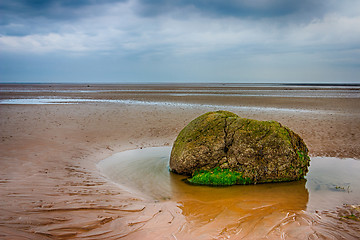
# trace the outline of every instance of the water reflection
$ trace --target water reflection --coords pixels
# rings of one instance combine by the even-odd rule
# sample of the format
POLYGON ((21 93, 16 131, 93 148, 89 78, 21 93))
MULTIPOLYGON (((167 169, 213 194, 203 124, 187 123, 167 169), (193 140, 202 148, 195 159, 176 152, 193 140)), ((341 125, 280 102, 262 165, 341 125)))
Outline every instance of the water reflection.
POLYGON ((176 202, 186 220, 186 224, 179 229, 178 235, 190 233, 198 239, 224 238, 255 239, 262 238, 277 239, 284 234, 291 238, 321 238, 325 236, 336 238, 345 234, 350 238, 357 235, 358 229, 357 225, 344 225, 344 220, 338 213, 337 208, 345 203, 350 204, 357 204, 360 197, 360 161, 351 159, 323 158, 312 158, 309 172, 306 178, 300 181, 282 183, 224 187, 195 186, 187 184, 183 181, 184 177, 169 172, 168 164, 171 148, 166 147, 132 150, 118 153, 102 161, 98 165, 101 172, 113 181, 134 192, 141 194, 146 198, 157 201, 171 200, 176 202))
POLYGON ((302 210, 306 208, 309 194, 305 186, 307 180, 292 182, 273 184, 265 184, 241 186, 221 187, 195 186, 183 182, 184 176, 174 174, 169 172, 168 164, 171 148, 169 147, 159 147, 136 150, 132 150, 118 153, 102 161, 98 165, 99 169, 108 177, 113 181, 121 185, 146 196, 158 200, 166 200, 171 199, 182 203, 185 213, 189 202, 196 202, 213 205, 219 203, 222 205, 225 201, 228 207, 233 206, 239 209, 255 209, 265 207, 276 206, 276 208, 302 210))
POLYGON ((333 209, 338 206, 342 206, 344 203, 351 204, 359 204, 358 200, 360 199, 360 161, 353 159, 342 159, 327 157, 312 158, 309 172, 306 177, 308 179, 306 186, 310 193, 310 200, 307 207, 308 211, 333 209))

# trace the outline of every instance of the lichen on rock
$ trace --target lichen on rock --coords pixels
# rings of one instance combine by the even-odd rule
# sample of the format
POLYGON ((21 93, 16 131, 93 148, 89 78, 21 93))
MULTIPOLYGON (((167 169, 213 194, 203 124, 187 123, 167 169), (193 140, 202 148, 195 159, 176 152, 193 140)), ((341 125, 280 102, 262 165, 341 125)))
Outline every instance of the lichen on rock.
POLYGON ((301 137, 288 128, 275 121, 261 121, 243 118, 233 113, 226 111, 218 111, 204 114, 190 122, 179 134, 173 145, 170 160, 170 170, 176 173, 191 176, 189 182, 198 184, 219 185, 248 184, 257 183, 291 181, 303 178, 307 174, 310 159, 308 155, 308 150, 304 142, 301 137))

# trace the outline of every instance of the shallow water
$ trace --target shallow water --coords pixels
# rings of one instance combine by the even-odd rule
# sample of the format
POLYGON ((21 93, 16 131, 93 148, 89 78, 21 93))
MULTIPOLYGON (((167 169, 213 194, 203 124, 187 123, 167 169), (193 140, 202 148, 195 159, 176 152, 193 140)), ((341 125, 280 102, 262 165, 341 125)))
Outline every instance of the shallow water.
MULTIPOLYGON (((68 98, 16 98, 14 99, 0 99, 0 104, 10 105, 13 104, 28 105, 28 104, 32 105, 37 104, 35 105, 63 104, 68 104, 91 103, 110 103, 115 104, 138 105, 163 106, 172 107, 186 107, 191 108, 196 107, 207 108, 211 111, 219 110, 225 108, 232 111, 251 111, 272 112, 276 111, 281 112, 290 112, 295 114, 310 113, 316 112, 314 110, 295 108, 287 108, 265 107, 243 106, 212 104, 188 103, 175 102, 153 101, 126 100, 95 99, 68 98)), ((316 110, 317 114, 318 113, 328 114, 336 112, 331 112, 324 110, 316 110)))
POLYGON ((200 235, 213 231, 220 232, 225 231, 228 236, 238 235, 244 237, 268 237, 278 231, 286 232, 288 237, 334 237, 345 236, 349 238, 356 238, 359 228, 359 224, 349 223, 350 228, 343 228, 344 221, 338 217, 327 216, 328 213, 333 212, 344 204, 359 204, 360 194, 360 161, 352 159, 342 159, 326 157, 311 157, 311 165, 306 178, 300 181, 282 183, 224 187, 192 186, 183 181, 184 177, 169 172, 168 164, 171 147, 158 147, 126 151, 118 153, 98 163, 98 167, 102 173, 112 181, 131 191, 141 195, 146 198, 158 201, 171 200, 177 202, 188 222, 188 231, 197 231, 200 235), (296 230, 300 226, 304 227, 302 231, 296 230), (322 212, 327 214, 320 216, 322 212))
POLYGON ((133 86, 129 88, 129 86, 123 85, 108 87, 94 85, 94 87, 74 86, 66 88, 60 85, 55 86, 50 88, 43 85, 38 86, 34 85, 24 85, 10 86, 0 85, 0 93, 37 93, 41 94, 74 93, 84 93, 92 95, 98 93, 140 93, 149 95, 153 94, 157 95, 180 96, 229 96, 274 97, 323 98, 360 98, 360 91, 359 86, 310 86, 292 85, 291 87, 287 86, 273 85, 249 85, 243 84, 232 86, 229 84, 221 85, 217 86, 213 84, 206 86, 207 84, 201 86, 181 84, 181 86, 166 85, 144 85, 145 88, 139 88, 139 86, 133 86), (172 86, 171 90, 169 89, 161 89, 165 86, 172 86), (135 87, 137 89, 131 89, 135 87))

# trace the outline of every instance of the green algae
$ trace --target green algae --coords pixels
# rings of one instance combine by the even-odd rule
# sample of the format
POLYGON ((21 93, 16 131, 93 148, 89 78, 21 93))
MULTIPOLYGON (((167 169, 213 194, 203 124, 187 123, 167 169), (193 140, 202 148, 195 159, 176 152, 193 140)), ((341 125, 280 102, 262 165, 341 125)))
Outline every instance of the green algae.
POLYGON ((194 173, 192 178, 188 179, 188 183, 189 182, 193 184, 205 185, 222 186, 228 186, 238 184, 243 185, 252 183, 250 179, 250 178, 243 177, 243 175, 241 172, 229 170, 230 169, 221 169, 220 167, 216 167, 216 168, 209 170, 198 170, 194 173))
POLYGON ((301 162, 305 164, 307 164, 309 160, 309 157, 306 152, 302 151, 299 151, 298 149, 297 153, 301 162))
POLYGON ((298 149, 297 153, 299 157, 300 160, 303 161, 305 160, 305 155, 303 151, 299 151, 298 149))
POLYGON ((356 221, 360 221, 360 218, 353 214, 349 214, 351 215, 340 216, 343 218, 350 219, 356 221))
MULTIPOLYGON (((197 185, 221 186, 242 185, 254 184, 255 182, 249 178, 244 176, 242 172, 230 170, 231 169, 223 169, 219 167, 209 170, 196 170, 191 178, 185 180, 189 183, 197 185)), ((290 182, 295 180, 293 179, 284 177, 284 178, 264 180, 257 182, 258 184, 265 183, 269 183, 290 182)), ((299 177, 296 181, 301 179, 304 177, 299 177)))

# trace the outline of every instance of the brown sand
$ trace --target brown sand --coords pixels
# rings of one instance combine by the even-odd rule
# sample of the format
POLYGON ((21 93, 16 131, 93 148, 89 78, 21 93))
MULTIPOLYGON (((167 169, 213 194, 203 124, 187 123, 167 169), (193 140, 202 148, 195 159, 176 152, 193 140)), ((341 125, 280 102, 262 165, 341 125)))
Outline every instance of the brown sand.
MULTIPOLYGON (((302 233, 289 235, 289 229, 283 229, 279 226, 268 233, 254 231, 256 223, 244 223, 244 231, 236 236, 230 232, 214 232, 212 224, 197 225, 186 217, 179 203, 171 201, 159 202, 141 198, 106 180, 96 168, 96 163, 116 152, 143 147, 171 145, 178 133, 190 120, 209 110, 201 107, 138 105, 130 105, 111 103, 83 103, 64 105, 0 105, 1 160, 0 165, 0 239, 75 239, 79 238, 94 239, 206 239, 230 236, 234 239, 246 237, 250 239, 267 237, 275 239, 285 235, 300 237, 318 236, 326 238, 326 233, 316 235, 315 227, 309 227, 314 220, 292 213, 285 220, 300 218, 302 233)), ((359 98, 338 99, 292 98, 253 98, 249 97, 237 98, 225 97, 213 98, 196 96, 181 101, 206 103, 237 104, 241 106, 257 106, 298 108, 317 110, 313 112, 248 111, 243 109, 234 112, 244 117, 262 120, 276 120, 289 127, 303 137, 309 148, 312 156, 331 156, 360 158, 360 117, 359 98)), ((97 94, 97 98, 154 100, 165 100, 180 101, 174 97, 155 96, 140 94, 97 94)), ((193 203, 193 211, 199 211, 199 203, 193 203)))

